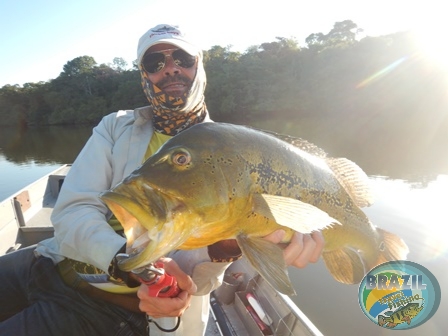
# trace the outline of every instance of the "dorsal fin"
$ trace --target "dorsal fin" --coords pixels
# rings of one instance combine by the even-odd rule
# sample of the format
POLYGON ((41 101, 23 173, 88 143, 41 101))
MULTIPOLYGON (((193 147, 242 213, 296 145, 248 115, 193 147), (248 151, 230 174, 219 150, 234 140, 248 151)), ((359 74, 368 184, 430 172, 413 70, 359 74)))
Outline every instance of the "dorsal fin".
POLYGON ((369 179, 365 172, 355 163, 345 158, 327 158, 326 162, 335 175, 338 181, 352 198, 356 205, 360 207, 366 207, 371 205, 374 200, 374 196, 369 179))
POLYGON ((266 133, 294 146, 308 153, 317 157, 323 158, 327 158, 327 153, 322 149, 316 145, 306 140, 299 137, 289 136, 291 135, 280 134, 272 131, 266 130, 262 130, 250 127, 248 127, 260 132, 266 133))
POLYGON ((338 181, 352 198, 356 205, 360 207, 366 207, 371 205, 374 200, 374 196, 368 176, 365 173, 356 163, 345 158, 334 158, 328 157, 326 152, 319 147, 301 138, 278 133, 271 131, 254 129, 266 133, 292 145, 314 156, 324 159, 328 166, 334 173, 338 181))

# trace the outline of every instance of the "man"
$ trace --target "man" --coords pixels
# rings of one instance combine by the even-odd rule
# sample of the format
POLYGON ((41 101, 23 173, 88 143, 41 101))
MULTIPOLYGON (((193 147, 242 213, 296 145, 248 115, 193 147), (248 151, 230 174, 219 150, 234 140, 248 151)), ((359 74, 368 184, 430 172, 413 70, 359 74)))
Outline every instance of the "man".
MULTIPOLYGON (((94 129, 91 137, 75 161, 65 180, 52 216, 52 221, 55 228, 55 237, 40 243, 36 249, 27 249, 12 253, 0 258, 0 295, 2 303, 0 309, 0 335, 147 335, 146 313, 155 323, 150 323, 150 335, 203 335, 207 321, 209 293, 220 285, 223 272, 241 253, 234 240, 222 241, 206 248, 190 251, 176 251, 163 260, 167 272, 176 278, 181 291, 176 298, 149 297, 147 286, 139 284, 134 276, 119 270, 116 260, 117 253, 124 251, 125 239, 114 227, 114 219, 110 220, 111 213, 98 197, 99 193, 112 187, 128 175, 172 136, 197 123, 210 122, 204 99, 206 80, 201 50, 189 42, 176 26, 158 25, 143 35, 138 44, 137 61, 141 74, 143 89, 150 103, 147 107, 113 113, 105 117, 94 129), (182 322, 175 332, 165 333, 161 329, 173 329, 179 315, 182 322)), ((317 261, 323 248, 323 240, 321 234, 305 235, 297 233, 283 254, 287 264, 303 268, 307 263, 317 261)), ((279 230, 264 238, 276 243, 280 242, 284 232, 279 230)))

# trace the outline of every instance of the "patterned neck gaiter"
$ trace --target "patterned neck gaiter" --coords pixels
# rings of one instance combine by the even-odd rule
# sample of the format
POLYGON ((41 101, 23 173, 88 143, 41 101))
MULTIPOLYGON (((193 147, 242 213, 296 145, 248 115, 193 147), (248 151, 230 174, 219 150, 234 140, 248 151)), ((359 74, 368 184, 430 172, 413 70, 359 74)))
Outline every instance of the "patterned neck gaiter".
MULTIPOLYGON (((148 79, 148 74, 140 67, 142 86, 146 96, 153 108, 153 124, 156 131, 164 134, 173 136, 195 124, 202 122, 208 114, 204 100, 204 92, 206 84, 206 77, 201 58, 198 58, 196 74, 189 91, 183 97, 173 97, 166 94, 158 87, 148 79)), ((172 77, 178 81, 187 81, 180 74, 179 77, 172 77)))

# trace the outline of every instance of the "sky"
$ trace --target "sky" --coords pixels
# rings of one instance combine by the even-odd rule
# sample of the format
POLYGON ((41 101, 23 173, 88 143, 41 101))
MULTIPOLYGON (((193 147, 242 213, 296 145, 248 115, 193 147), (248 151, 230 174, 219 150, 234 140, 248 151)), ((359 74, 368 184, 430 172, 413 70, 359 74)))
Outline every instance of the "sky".
POLYGON ((351 20, 364 30, 366 36, 379 36, 419 28, 448 33, 448 26, 441 7, 444 1, 438 0, 325 0, 309 1, 277 0, 273 1, 249 0, 227 0, 223 1, 201 0, 106 0, 81 0, 71 1, 49 0, 0 0, 0 86, 48 81, 59 76, 67 62, 79 56, 92 56, 98 64, 111 63, 115 57, 121 57, 131 66, 136 57, 137 40, 150 28, 161 23, 180 25, 204 51, 215 45, 232 46, 231 50, 244 52, 248 47, 266 42, 276 41, 276 37, 296 38, 300 46, 306 46, 305 38, 313 33, 328 33, 336 22, 351 20))

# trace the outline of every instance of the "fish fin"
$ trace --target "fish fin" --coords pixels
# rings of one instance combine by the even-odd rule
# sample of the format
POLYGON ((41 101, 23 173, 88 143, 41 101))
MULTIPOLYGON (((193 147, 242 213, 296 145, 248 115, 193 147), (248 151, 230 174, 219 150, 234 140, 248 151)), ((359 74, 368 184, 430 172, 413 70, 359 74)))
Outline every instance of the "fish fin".
POLYGON ((398 236, 394 234, 380 228, 375 228, 379 235, 379 241, 381 242, 379 247, 380 253, 379 257, 375 265, 370 265, 371 268, 388 261, 399 260, 406 260, 409 249, 406 243, 398 236))
POLYGON ((369 178, 363 170, 355 163, 345 158, 327 158, 326 162, 335 175, 338 181, 352 198, 355 203, 358 207, 366 207, 371 205, 374 201, 374 195, 369 178))
POLYGON ((324 261, 327 268, 333 277, 338 281, 345 284, 355 284, 361 282, 366 272, 364 264, 360 254, 356 251, 347 247, 341 248, 341 249, 324 252, 322 253, 322 257, 324 261))
POLYGON ((238 235, 236 238, 237 242, 243 253, 255 270, 278 291, 287 295, 296 295, 295 291, 291 283, 288 275, 287 266, 284 260, 283 251, 279 246, 260 237, 249 237, 245 235, 238 235))
POLYGON ((327 153, 322 149, 316 145, 308 141, 301 138, 288 135, 282 134, 267 130, 263 130, 255 129, 258 131, 268 134, 277 138, 278 139, 288 143, 310 154, 322 158, 327 158, 327 153))
POLYGON ((302 233, 309 233, 326 228, 334 224, 340 224, 337 220, 331 217, 325 212, 310 204, 291 198, 266 194, 256 194, 253 196, 254 208, 254 212, 274 221, 280 225, 285 226, 302 233))
POLYGON ((251 128, 275 137, 278 139, 288 143, 311 155, 324 159, 332 171, 335 173, 336 177, 340 183, 353 199, 356 205, 360 207, 366 207, 370 205, 374 202, 374 194, 368 177, 362 169, 355 163, 345 158, 330 158, 325 151, 316 145, 308 141, 301 138, 283 134, 281 134, 271 131, 251 128))

